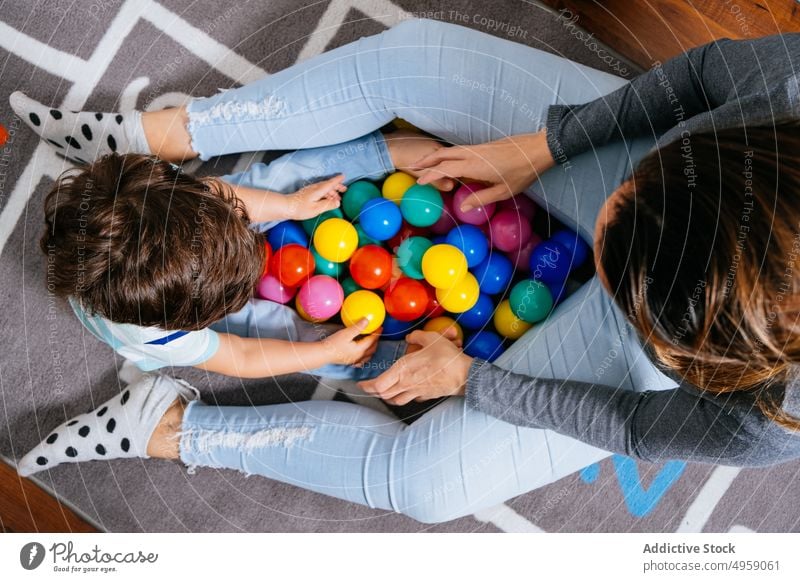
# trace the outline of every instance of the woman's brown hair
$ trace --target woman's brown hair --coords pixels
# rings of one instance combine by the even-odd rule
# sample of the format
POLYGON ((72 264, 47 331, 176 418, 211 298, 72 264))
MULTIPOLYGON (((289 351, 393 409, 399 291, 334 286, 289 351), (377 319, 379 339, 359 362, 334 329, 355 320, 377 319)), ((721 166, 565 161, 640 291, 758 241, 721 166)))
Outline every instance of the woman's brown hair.
POLYGON ((113 154, 102 158, 85 168, 64 173, 45 199, 46 230, 39 243, 48 258, 48 288, 58 296, 75 298, 89 311, 115 322, 182 330, 200 329, 241 308, 252 295, 263 268, 265 257, 263 236, 250 228, 247 214, 232 190, 216 180, 194 178, 171 164, 150 156, 134 154, 122 155, 113 154))
POLYGON ((800 430, 800 420, 783 412, 771 388, 797 372, 791 369, 800 362, 800 271, 800 126, 794 121, 771 126, 725 129, 714 133, 688 134, 657 149, 642 159, 610 204, 611 208, 599 254, 600 265, 613 297, 645 340, 651 344, 658 360, 699 388, 714 393, 751 391, 761 412, 782 426, 800 430))

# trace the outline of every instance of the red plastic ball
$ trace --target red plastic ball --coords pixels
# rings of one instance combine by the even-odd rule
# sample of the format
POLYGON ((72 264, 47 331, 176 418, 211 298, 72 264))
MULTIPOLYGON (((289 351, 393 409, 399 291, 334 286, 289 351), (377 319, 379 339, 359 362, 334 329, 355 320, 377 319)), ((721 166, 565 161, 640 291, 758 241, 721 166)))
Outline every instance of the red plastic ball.
POLYGON ((264 246, 265 244, 265 260, 263 272, 262 277, 266 276, 270 270, 270 266, 272 255, 272 249, 270 243, 265 241, 264 246))
POLYGON ((350 274, 357 284, 366 289, 377 289, 387 284, 392 276, 392 256, 384 249, 376 245, 365 245, 355 251, 350 260, 350 274))
POLYGON ((427 310, 429 299, 424 285, 419 281, 406 277, 402 277, 386 289, 384 300, 387 312, 394 318, 403 322, 408 322, 422 317, 427 310))
POLYGON ((446 313, 445 309, 440 305, 436 296, 435 289, 431 286, 427 284, 424 284, 425 289, 428 296, 428 305, 425 313, 426 317, 431 318, 438 317, 446 313))
POLYGON ((270 272, 278 279, 281 284, 292 287, 296 287, 313 275, 316 267, 313 255, 308 249, 298 244, 286 244, 274 253, 270 262, 270 272))

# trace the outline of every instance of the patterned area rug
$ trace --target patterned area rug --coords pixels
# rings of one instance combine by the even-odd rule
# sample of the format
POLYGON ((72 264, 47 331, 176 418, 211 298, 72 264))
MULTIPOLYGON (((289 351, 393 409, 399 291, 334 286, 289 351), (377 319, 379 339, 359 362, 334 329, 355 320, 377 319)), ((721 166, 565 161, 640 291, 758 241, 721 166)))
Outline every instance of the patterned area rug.
MULTIPOLYGON (((250 81, 365 35, 376 33, 410 15, 449 20, 559 54, 590 66, 629 77, 637 70, 627 62, 598 54, 598 45, 551 11, 529 1, 487 2, 451 0, 443 10, 441 3, 416 0, 282 0, 221 3, 210 0, 117 0, 47 1, 10 0, 0 14, 0 121, 10 132, 9 142, 0 151, 0 325, 3 339, 0 374, 4 431, 0 437, 0 452, 11 464, 67 417, 93 407, 119 390, 120 359, 86 332, 68 309, 47 293, 44 258, 38 250, 43 195, 67 165, 48 147, 40 145, 8 108, 8 95, 17 88, 48 104, 76 109, 157 109, 250 81)), ((798 531, 798 512, 781 509, 800 506, 800 462, 750 471, 671 462, 652 465, 616 455, 565 479, 475 515, 429 527, 397 514, 372 510, 257 477, 248 478, 233 471, 201 470, 192 476, 177 462, 131 460, 64 466, 35 476, 35 480, 100 528, 109 531, 300 531, 462 532, 485 531, 798 531)), ((197 384, 207 402, 242 404, 331 398, 373 402, 307 376, 284 377, 277 381, 240 381, 185 369, 171 371, 197 384)), ((278 154, 221 157, 187 170, 222 175, 278 154)), ((420 407, 393 410, 410 421, 420 407)))

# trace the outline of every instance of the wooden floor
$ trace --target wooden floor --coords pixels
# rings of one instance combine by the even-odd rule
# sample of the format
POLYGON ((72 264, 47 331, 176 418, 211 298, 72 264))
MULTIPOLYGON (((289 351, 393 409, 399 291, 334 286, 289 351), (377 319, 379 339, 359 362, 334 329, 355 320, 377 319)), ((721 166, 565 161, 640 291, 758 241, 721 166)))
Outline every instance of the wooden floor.
MULTIPOLYGON (((688 49, 721 37, 748 38, 784 32, 800 32, 800 15, 796 0, 541 0, 558 10, 568 10, 577 17, 576 24, 590 32, 597 38, 644 69, 650 68, 656 61, 664 61, 688 49)), ((20 478, 11 467, 0 461, 0 531, 29 532, 91 532, 93 528, 28 479, 20 478)))
POLYGON ((724 37, 735 39, 759 37, 784 32, 800 32, 800 4, 794 0, 540 0, 545 4, 559 10, 569 10, 563 15, 569 18, 577 17, 576 24, 591 33, 598 39, 644 69, 650 69, 656 61, 662 62, 693 47, 724 37))
POLYGON ((41 533, 70 532, 81 533, 98 531, 80 518, 41 488, 28 479, 19 477, 14 469, 0 460, 0 532, 37 532, 41 533))

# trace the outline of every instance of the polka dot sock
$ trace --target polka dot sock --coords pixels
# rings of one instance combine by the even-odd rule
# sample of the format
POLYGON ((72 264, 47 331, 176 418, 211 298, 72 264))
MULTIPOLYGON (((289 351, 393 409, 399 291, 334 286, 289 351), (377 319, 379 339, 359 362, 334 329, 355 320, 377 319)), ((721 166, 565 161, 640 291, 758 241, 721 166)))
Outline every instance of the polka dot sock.
POLYGON ((172 403, 179 397, 186 401, 199 399, 199 391, 186 382, 161 375, 146 374, 139 380, 94 410, 71 419, 54 429, 46 438, 23 457, 17 465, 17 471, 22 477, 66 463, 138 457, 149 458, 147 446, 154 430, 172 403))
POLYGON ((145 137, 141 119, 141 112, 133 111, 122 113, 90 112, 75 112, 63 109, 52 109, 28 97, 18 91, 11 94, 9 101, 14 112, 45 141, 55 148, 60 154, 72 161, 83 164, 88 163, 108 153, 116 152, 121 154, 138 153, 151 154, 150 149, 145 137))

